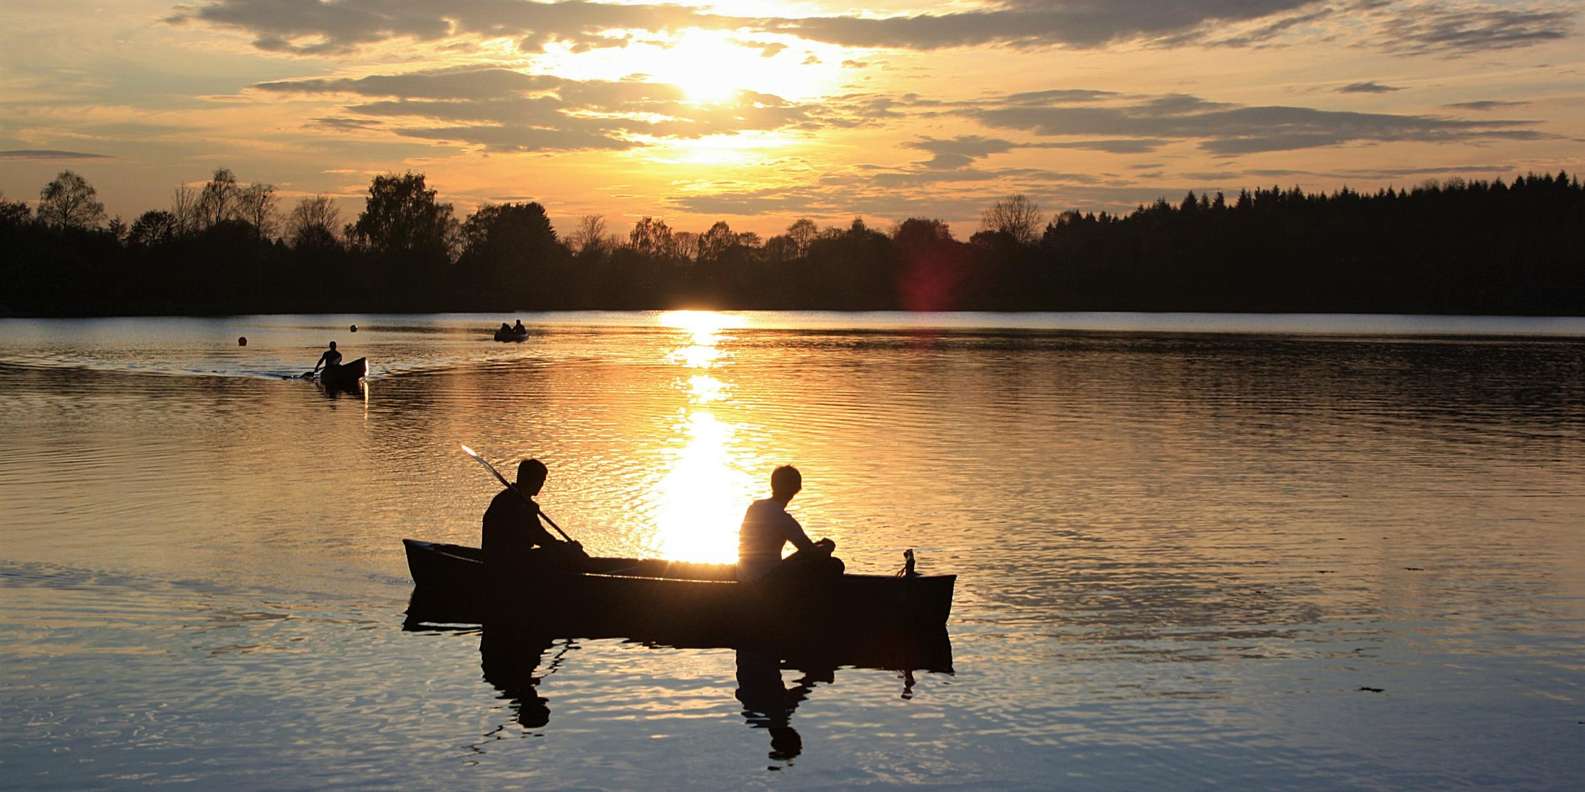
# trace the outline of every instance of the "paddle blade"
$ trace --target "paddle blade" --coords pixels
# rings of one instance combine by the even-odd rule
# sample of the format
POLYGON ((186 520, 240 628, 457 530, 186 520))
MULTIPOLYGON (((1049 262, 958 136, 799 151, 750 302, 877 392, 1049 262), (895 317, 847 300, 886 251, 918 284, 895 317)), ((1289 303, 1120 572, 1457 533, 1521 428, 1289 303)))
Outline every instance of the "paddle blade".
POLYGON ((473 449, 464 444, 459 444, 466 455, 467 455, 486 469, 499 481, 505 486, 512 487, 511 483, 492 465, 473 449))

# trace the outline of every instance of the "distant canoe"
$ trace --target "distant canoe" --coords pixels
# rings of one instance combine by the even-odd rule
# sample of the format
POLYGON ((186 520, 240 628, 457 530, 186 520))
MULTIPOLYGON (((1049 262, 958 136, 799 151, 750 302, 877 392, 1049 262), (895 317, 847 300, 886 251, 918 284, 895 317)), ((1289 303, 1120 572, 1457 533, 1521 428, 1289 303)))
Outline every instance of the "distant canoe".
POLYGON ((359 380, 363 379, 367 372, 366 358, 359 358, 346 364, 326 367, 319 373, 319 381, 326 388, 332 390, 352 390, 357 387, 359 380))
POLYGON ((528 618, 563 626, 640 637, 648 633, 695 636, 694 641, 724 635, 750 637, 802 629, 938 631, 944 628, 950 613, 956 575, 938 575, 907 577, 848 574, 827 578, 766 585, 735 582, 735 565, 675 562, 656 559, 592 558, 583 572, 525 570, 520 577, 498 587, 486 576, 480 548, 403 539, 409 568, 415 584, 414 600, 428 604, 429 614, 416 614, 421 621, 467 624, 528 618))
POLYGON ((495 341, 504 342, 519 342, 525 340, 528 335, 526 328, 521 332, 496 330, 493 337, 495 341))

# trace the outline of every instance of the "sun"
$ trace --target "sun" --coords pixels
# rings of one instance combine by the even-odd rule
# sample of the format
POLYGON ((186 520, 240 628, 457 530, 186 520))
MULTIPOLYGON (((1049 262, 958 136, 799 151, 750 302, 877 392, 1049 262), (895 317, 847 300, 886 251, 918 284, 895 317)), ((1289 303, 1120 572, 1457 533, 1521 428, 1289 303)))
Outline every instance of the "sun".
POLYGON ((702 105, 729 105, 745 90, 799 103, 823 96, 840 85, 844 74, 843 60, 852 56, 846 48, 787 37, 761 34, 749 38, 739 32, 690 28, 659 35, 636 37, 624 46, 577 51, 567 46, 551 46, 538 61, 539 71, 574 80, 637 80, 675 86, 687 102, 702 105))
POLYGON ((653 80, 678 86, 692 103, 709 104, 729 102, 746 90, 797 100, 819 94, 833 81, 835 71, 810 53, 773 42, 747 42, 729 32, 691 29, 679 33, 646 70, 653 80))
POLYGON ((754 87, 772 77, 770 59, 763 57, 761 52, 740 46, 728 34, 694 29, 682 32, 660 56, 652 69, 651 76, 658 81, 672 84, 683 90, 689 100, 699 103, 718 103, 732 99, 743 89, 764 90, 754 87))

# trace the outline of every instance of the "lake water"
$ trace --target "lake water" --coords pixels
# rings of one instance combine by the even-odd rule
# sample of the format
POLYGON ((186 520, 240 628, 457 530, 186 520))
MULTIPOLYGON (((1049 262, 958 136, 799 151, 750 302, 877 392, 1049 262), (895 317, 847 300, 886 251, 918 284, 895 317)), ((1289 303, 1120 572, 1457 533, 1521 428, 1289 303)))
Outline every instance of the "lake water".
POLYGON ((628 314, 532 315, 526 343, 494 344, 488 334, 501 317, 400 316, 0 321, 0 788, 67 789, 186 784, 192 788, 704 788, 929 785, 1018 789, 1429 788, 1579 789, 1585 774, 1585 320, 1087 315, 628 314), (493 655, 478 630, 406 631, 401 625, 410 590, 401 537, 477 544, 480 513, 497 488, 457 447, 464 441, 500 464, 535 455, 551 466, 543 507, 594 553, 730 561, 742 512, 780 462, 799 465, 806 487, 790 509, 814 536, 832 536, 851 570, 890 574, 913 547, 924 571, 960 575, 950 630, 952 673, 861 667, 782 672, 802 700, 778 721, 738 701, 737 652, 567 638, 493 655), (328 339, 372 363, 366 395, 333 397, 299 379, 328 339), (795 729, 802 746, 791 749, 767 725, 795 729))

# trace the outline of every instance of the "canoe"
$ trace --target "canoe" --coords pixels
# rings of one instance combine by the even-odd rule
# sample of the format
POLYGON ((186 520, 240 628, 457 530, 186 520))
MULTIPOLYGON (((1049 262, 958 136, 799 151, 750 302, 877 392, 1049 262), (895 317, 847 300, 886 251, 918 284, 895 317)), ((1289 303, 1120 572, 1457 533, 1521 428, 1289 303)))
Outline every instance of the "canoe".
POLYGON ((747 639, 805 631, 904 629, 914 631, 943 630, 950 614, 956 575, 922 575, 910 577, 853 574, 773 583, 738 583, 734 565, 678 562, 657 559, 591 558, 582 571, 527 569, 511 579, 494 581, 486 575, 480 548, 404 539, 408 566, 415 584, 414 600, 425 608, 408 616, 429 623, 481 624, 490 621, 532 621, 547 629, 596 630, 640 639, 654 633, 686 640, 747 639))
POLYGON ((498 329, 493 336, 495 341, 510 342, 519 342, 527 339, 528 333, 526 329, 522 332, 502 331, 498 329))
POLYGON ((321 384, 328 389, 337 390, 351 390, 356 388, 359 381, 366 375, 367 369, 366 358, 359 358, 346 364, 324 367, 319 376, 321 384))

